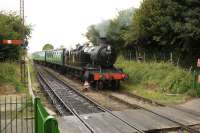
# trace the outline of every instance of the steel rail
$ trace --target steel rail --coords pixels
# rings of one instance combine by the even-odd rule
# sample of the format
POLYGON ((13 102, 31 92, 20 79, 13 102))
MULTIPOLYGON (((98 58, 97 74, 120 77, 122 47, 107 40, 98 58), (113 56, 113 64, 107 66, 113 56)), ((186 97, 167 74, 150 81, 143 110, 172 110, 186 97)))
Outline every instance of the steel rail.
MULTIPOLYGON (((143 133, 145 132, 141 130, 136 128, 136 127, 132 125, 115 114, 111 112, 111 111, 106 108, 102 106, 98 103, 86 96, 76 89, 73 88, 68 85, 63 81, 59 79, 54 75, 52 73, 48 72, 48 73, 59 81, 63 83, 63 84, 67 86, 76 92, 80 95, 92 102, 96 104, 98 107, 106 112, 107 112, 112 115, 119 119, 123 122, 135 129, 140 132, 144 132, 143 133)), ((178 125, 184 129, 192 133, 200 133, 199 131, 192 128, 181 123, 167 117, 157 113, 149 109, 136 105, 139 108, 145 110, 158 116, 168 120, 178 125)), ((161 104, 157 102, 155 103, 158 104, 161 106, 163 105, 164 106, 166 105, 161 104)), ((46 68, 45 70, 47 71, 46 68)))
MULTIPOLYGON (((129 93, 124 93, 123 91, 123 94, 127 95, 134 98, 141 99, 145 102, 153 103, 160 106, 164 107, 168 107, 176 110, 182 111, 188 113, 190 113, 197 116, 200 116, 200 114, 194 112, 193 114, 191 111, 182 109, 172 106, 163 104, 159 102, 151 100, 152 99, 145 98, 141 96, 139 96, 135 94, 129 93)), ((133 106, 136 106, 142 109, 152 113, 156 115, 159 115, 161 118, 162 116, 166 119, 175 123, 179 125, 186 130, 191 132, 194 133, 192 132, 196 133, 200 133, 200 131, 194 130, 196 129, 190 128, 190 127, 183 124, 174 120, 164 116, 152 111, 152 110, 142 107, 138 105, 133 104, 135 105, 133 106)))
POLYGON ((45 69, 48 73, 49 74, 60 82, 64 84, 66 86, 74 91, 78 94, 92 103, 105 112, 106 112, 115 117, 130 127, 141 133, 146 133, 144 131, 138 128, 134 125, 131 124, 127 121, 122 119, 122 118, 111 112, 112 111, 104 107, 98 103, 91 99, 85 95, 81 93, 81 92, 76 89, 73 88, 68 85, 63 81, 59 79, 54 75, 49 72, 45 69))
MULTIPOLYGON (((183 129, 185 129, 185 130, 190 132, 193 133, 200 133, 200 132, 192 128, 190 128, 190 127, 183 124, 174 120, 169 118, 165 116, 155 112, 150 109, 140 106, 136 104, 132 104, 133 106, 146 111, 158 116, 162 118, 167 119, 167 120, 172 122, 178 125, 183 129)), ((120 99, 116 98, 116 100, 120 100, 121 101, 120 99)), ((125 102, 127 101, 122 101, 125 102)))
MULTIPOLYGON (((54 98, 51 96, 54 94, 49 94, 49 92, 46 91, 48 90, 44 90, 45 92, 49 97, 54 104, 55 106, 60 115, 64 115, 66 113, 60 108, 58 107, 61 106, 57 104, 56 106, 55 103, 56 105, 55 101, 56 102, 54 98)), ((40 83, 44 89, 45 85, 44 87, 45 82, 43 78, 41 76, 39 72, 38 71, 39 76, 38 74, 39 83, 40 83), (42 80, 42 81, 41 82, 41 80, 42 80)), ((52 92, 51 93, 53 93, 52 90, 48 89, 52 92)), ((57 100, 58 100, 58 99, 57 98, 57 100)))
MULTIPOLYGON (((94 129, 92 129, 92 128, 87 122, 83 120, 73 107, 68 101, 68 105, 69 104, 68 106, 59 96, 47 82, 44 83, 48 86, 48 88, 52 90, 53 94, 58 98, 56 99, 60 99, 59 100, 68 111, 69 111, 81 121, 81 123, 83 123, 91 133, 95 133, 94 129), (70 104, 71 107, 69 107, 70 104)), ((39 74, 44 81, 47 81, 45 79, 39 71, 39 74)))
POLYGON ((138 107, 140 108, 151 113, 163 118, 168 120, 180 126, 184 129, 192 133, 200 133, 199 131, 192 128, 181 123, 169 118, 165 116, 155 112, 149 109, 139 106, 138 107))
MULTIPOLYGON (((68 85, 63 81, 57 78, 57 77, 45 69, 45 71, 49 72, 47 73, 49 74, 59 81, 60 83, 61 81, 64 85, 68 86, 68 87, 76 92, 81 96, 93 103, 97 105, 96 106, 103 110, 103 111, 107 112, 113 116, 117 118, 128 125, 129 126, 140 132, 144 133, 145 132, 139 129, 133 125, 132 125, 115 114, 113 113, 108 109, 104 107, 103 107, 98 103, 86 96, 76 89, 73 88, 68 85)), ((149 109, 142 107, 138 105, 135 105, 139 108, 151 113, 156 115, 160 117, 168 120, 178 125, 183 129, 192 133, 200 133, 200 132, 192 128, 181 123, 167 117, 153 111, 149 109)))
POLYGON ((195 112, 191 110, 182 108, 180 108, 172 106, 166 106, 177 110, 179 110, 190 114, 200 117, 200 113, 199 113, 195 111, 195 112))
POLYGON ((183 112, 192 114, 196 116, 200 117, 200 113, 192 111, 192 110, 181 108, 176 107, 171 105, 167 105, 159 102, 158 101, 154 101, 154 100, 143 97, 132 93, 126 92, 122 92, 123 94, 128 96, 131 97, 135 98, 140 100, 141 98, 143 102, 147 102, 153 104, 163 107, 167 107, 178 110, 183 111, 183 112))

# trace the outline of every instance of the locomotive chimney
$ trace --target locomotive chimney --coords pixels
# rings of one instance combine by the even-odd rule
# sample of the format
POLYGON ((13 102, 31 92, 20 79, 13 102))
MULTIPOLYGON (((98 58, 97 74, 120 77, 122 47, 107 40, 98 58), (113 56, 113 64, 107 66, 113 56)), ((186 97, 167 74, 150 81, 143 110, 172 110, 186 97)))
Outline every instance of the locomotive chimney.
POLYGON ((101 37, 99 40, 99 44, 102 45, 108 45, 107 38, 105 37, 101 37))

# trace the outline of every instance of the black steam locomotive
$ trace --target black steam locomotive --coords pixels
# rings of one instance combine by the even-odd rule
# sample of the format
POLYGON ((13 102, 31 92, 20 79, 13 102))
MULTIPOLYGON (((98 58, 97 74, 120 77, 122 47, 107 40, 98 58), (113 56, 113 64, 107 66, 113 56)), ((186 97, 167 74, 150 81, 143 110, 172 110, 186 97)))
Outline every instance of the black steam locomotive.
POLYGON ((116 61, 117 55, 115 51, 111 46, 112 45, 107 44, 103 38, 99 46, 90 46, 87 44, 80 46, 82 45, 77 45, 75 49, 71 50, 62 49, 56 50, 45 51, 37 52, 33 54, 33 58, 34 62, 46 65, 60 70, 64 73, 70 74, 79 78, 86 83, 88 83, 92 86, 97 88, 98 89, 102 89, 106 87, 106 86, 110 88, 117 89, 118 89, 120 85, 120 81, 123 80, 127 79, 127 75, 123 73, 121 69, 116 68, 114 65, 115 61, 116 61))

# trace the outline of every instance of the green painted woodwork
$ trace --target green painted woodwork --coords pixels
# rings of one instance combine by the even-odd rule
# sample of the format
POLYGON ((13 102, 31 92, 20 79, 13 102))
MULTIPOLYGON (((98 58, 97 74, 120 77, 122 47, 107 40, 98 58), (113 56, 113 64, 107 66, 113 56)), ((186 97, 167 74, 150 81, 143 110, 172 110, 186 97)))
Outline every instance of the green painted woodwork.
POLYGON ((46 62, 48 62, 54 64, 63 65, 63 50, 54 50, 52 51, 46 51, 46 62))
POLYGON ((35 60, 41 61, 45 61, 45 51, 39 51, 41 52, 36 52, 32 54, 32 59, 35 60))

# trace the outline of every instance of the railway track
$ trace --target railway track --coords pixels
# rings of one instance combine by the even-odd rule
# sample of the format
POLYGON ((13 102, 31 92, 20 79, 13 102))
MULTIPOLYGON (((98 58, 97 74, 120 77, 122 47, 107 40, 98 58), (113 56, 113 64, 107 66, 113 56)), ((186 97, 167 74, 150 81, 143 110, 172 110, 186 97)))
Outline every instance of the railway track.
MULTIPOLYGON (((73 115, 77 117, 92 133, 96 133, 95 132, 88 123, 84 121, 80 116, 82 114, 93 113, 106 112, 132 128, 138 132, 144 133, 145 132, 138 128, 134 125, 131 125, 130 123, 125 120, 124 120, 115 114, 114 114, 109 110, 103 107, 99 104, 82 94, 79 91, 68 86, 62 81, 61 81, 53 75, 49 73, 48 73, 40 67, 36 67, 38 68, 39 77, 38 77, 41 84, 45 91, 53 102, 58 111, 61 115, 73 115), (78 98, 78 103, 77 101, 78 98), (73 101, 75 100, 76 102, 73 101)), ((183 129, 189 132, 194 133, 200 133, 199 131, 183 124, 176 121, 160 114, 155 112, 150 109, 137 105, 133 105, 136 107, 140 109, 142 109, 155 115, 159 117, 161 117, 174 123, 178 125, 183 129)), ((157 106, 166 106, 162 104, 155 101, 150 100, 133 94, 127 94, 129 93, 125 94, 128 95, 132 97, 136 97, 144 102, 150 103, 157 106)))
POLYGON ((123 92, 119 95, 125 95, 122 99, 118 98, 116 94, 115 96, 115 92, 114 95, 108 95, 112 98, 119 101, 120 102, 127 104, 129 104, 129 105, 134 107, 135 108, 144 110, 153 114, 160 117, 170 121, 178 125, 183 129, 192 133, 200 133, 200 131, 197 129, 192 128, 181 123, 171 118, 165 116, 153 111, 153 110, 147 107, 140 105, 142 104, 137 104, 128 102, 125 100, 124 99, 126 99, 125 96, 133 98, 139 100, 140 100, 144 103, 147 103, 151 105, 162 107, 167 107, 177 110, 184 112, 189 113, 195 116, 200 116, 200 114, 196 112, 190 111, 192 110, 188 110, 181 108, 180 108, 173 106, 166 105, 153 100, 142 97, 132 93, 123 92))
POLYGON ((46 91, 49 96, 57 107, 56 107, 61 115, 69 115, 64 112, 64 109, 65 111, 67 106, 67 110, 74 109, 72 110, 76 110, 77 113, 80 114, 96 113, 103 112, 102 110, 98 108, 95 104, 89 101, 84 98, 78 93, 73 90, 68 86, 67 86, 55 78, 50 75, 40 67, 38 67, 39 76, 39 80, 44 88, 46 88, 46 91))
MULTIPOLYGON (((174 109, 179 110, 186 113, 192 114, 196 116, 200 117, 200 113, 187 109, 180 107, 170 105, 166 105, 156 101, 146 98, 143 97, 135 94, 134 93, 126 92, 120 92, 120 95, 124 95, 126 98, 126 96, 132 98, 139 100, 137 101, 141 100, 143 104, 144 103, 145 105, 145 103, 153 106, 162 107, 169 107, 174 109)), ((120 102, 124 102, 125 104, 129 104, 129 105, 134 107, 136 108, 138 107, 137 105, 135 106, 135 104, 131 104, 126 101, 121 99, 114 95, 110 94, 109 97, 119 101, 120 102)), ((119 93, 115 93, 113 94, 117 94, 119 93)))
POLYGON ((38 75, 38 79, 40 83, 51 100, 60 114, 64 116, 67 115, 73 115, 77 117, 89 130, 91 133, 95 133, 95 130, 83 119, 82 119, 80 115, 82 114, 95 113, 105 112, 116 118, 118 120, 130 127, 135 131, 141 133, 145 133, 144 131, 124 120, 109 110, 103 107, 99 104, 82 94, 78 91, 68 86, 63 82, 58 79, 53 75, 52 75, 43 69, 39 66, 35 66, 37 67, 38 75))

